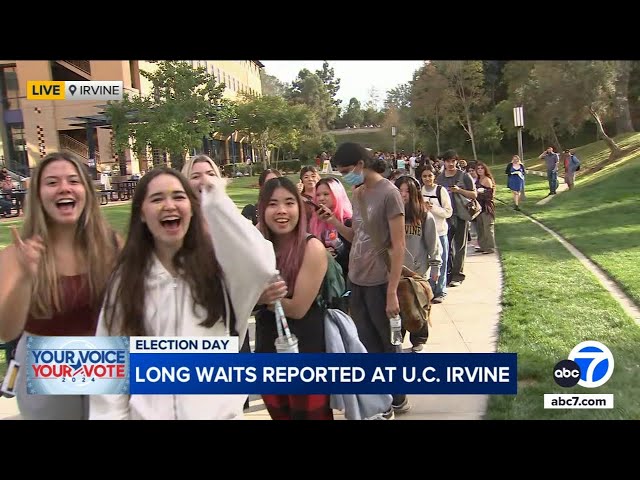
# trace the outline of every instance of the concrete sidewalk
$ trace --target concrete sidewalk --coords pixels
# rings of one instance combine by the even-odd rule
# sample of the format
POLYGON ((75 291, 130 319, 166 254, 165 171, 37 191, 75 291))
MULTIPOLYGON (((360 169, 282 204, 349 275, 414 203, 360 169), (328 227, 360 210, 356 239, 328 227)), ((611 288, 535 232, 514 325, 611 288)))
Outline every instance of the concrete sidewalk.
MULTIPOLYGON (((433 324, 427 344, 420 354, 437 353, 489 353, 496 352, 497 334, 501 310, 502 274, 498 253, 486 254, 475 253, 473 245, 469 245, 465 266, 465 281, 458 287, 448 287, 445 302, 432 306, 432 320, 433 324)), ((412 409, 405 414, 396 416, 396 420, 473 420, 482 419, 486 410, 488 399, 487 395, 408 395, 412 409)), ((411 346, 407 336, 404 346, 408 350, 411 346)))
MULTIPOLYGON (((444 303, 432 306, 432 320, 433 324, 428 342, 420 354, 437 353, 479 353, 496 351, 497 331, 501 311, 502 275, 497 253, 489 254, 475 254, 473 245, 469 245, 465 268, 466 279, 460 287, 448 287, 448 292, 444 303)), ((486 409, 488 399, 487 395, 409 395, 411 410, 405 414, 396 416, 396 420, 471 420, 482 419, 486 409)), ((251 395, 250 400, 250 408, 245 414, 245 419, 258 420, 270 420, 269 415, 260 397, 251 395)), ((0 398, 0 419, 20 419, 16 399, 0 398)), ((252 349, 255 329, 253 319, 251 319, 250 330, 252 349)), ((410 352, 409 335, 405 336, 404 350, 410 352)), ((344 414, 335 411, 335 419, 344 419, 344 414)))
MULTIPOLYGON (((501 310, 502 274, 498 254, 479 254, 474 252, 474 245, 469 244, 465 268, 466 280, 458 287, 449 287, 445 301, 432 307, 432 327, 428 341, 423 351, 418 354, 439 353, 491 353, 496 351, 497 333, 501 310)), ((473 420, 482 419, 486 410, 488 399, 487 395, 408 395, 411 407, 407 413, 396 416, 396 420, 473 420)), ((258 395, 250 397, 250 411, 244 414, 247 419, 266 420, 271 419, 258 395)), ((405 351, 410 353, 411 344, 407 333, 403 346, 405 351)), ((344 419, 344 414, 335 411, 335 419, 344 419)))

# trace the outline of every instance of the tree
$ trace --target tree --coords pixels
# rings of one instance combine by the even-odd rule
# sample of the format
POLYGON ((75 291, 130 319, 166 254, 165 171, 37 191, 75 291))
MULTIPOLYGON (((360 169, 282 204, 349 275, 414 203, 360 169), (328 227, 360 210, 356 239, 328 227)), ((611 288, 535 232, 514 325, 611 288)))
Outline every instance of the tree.
POLYGON ((462 61, 441 61, 433 62, 436 69, 447 79, 449 87, 452 91, 454 100, 452 106, 452 110, 458 113, 458 122, 467 134, 471 143, 473 152, 474 160, 477 160, 476 144, 473 131, 472 118, 473 112, 481 107, 486 103, 486 99, 483 85, 484 81, 483 66, 481 61, 473 61, 466 60, 462 61))
POLYGON ((171 154, 172 166, 178 169, 182 168, 184 157, 191 149, 199 148, 202 144, 202 139, 209 136, 225 105, 221 100, 225 84, 217 84, 214 76, 208 74, 204 67, 194 68, 182 61, 153 62, 157 67, 153 72, 141 71, 141 75, 151 82, 151 93, 141 97, 126 97, 119 108, 110 104, 105 112, 112 122, 119 149, 124 146, 124 138, 130 136, 134 138, 134 149, 139 153, 146 153, 147 147, 151 146, 171 154))
POLYGON ((250 134, 261 152, 264 168, 268 168, 269 159, 271 150, 279 146, 288 145, 292 148, 297 148, 298 143, 304 132, 313 120, 313 115, 305 105, 290 105, 283 97, 277 96, 264 95, 260 97, 252 98, 237 106, 237 114, 238 118, 237 125, 238 130, 250 134))
POLYGON ((557 120, 564 122, 574 129, 581 127, 587 119, 591 119, 596 123, 599 133, 611 152, 608 160, 613 160, 623 154, 623 150, 607 134, 604 129, 603 120, 610 114, 615 92, 616 70, 615 61, 565 61, 563 62, 547 62, 542 64, 538 63, 534 71, 535 78, 554 100, 557 120))
POLYGON ((286 94, 286 98, 293 104, 305 104, 314 114, 315 124, 311 127, 319 131, 324 131, 332 124, 338 113, 339 109, 334 104, 329 92, 321 78, 316 74, 311 72, 307 69, 303 69, 299 73, 286 94))
POLYGON ((286 91, 287 91, 288 85, 280 80, 274 76, 267 74, 264 69, 260 69, 261 90, 263 95, 280 96, 284 96, 286 91))
POLYGON ((355 97, 350 99, 349 104, 343 116, 343 120, 347 125, 354 126, 359 126, 363 124, 364 115, 359 102, 355 97))
POLYGON ((450 122, 452 108, 454 99, 452 90, 450 89, 447 79, 430 63, 422 67, 418 72, 415 79, 411 83, 411 107, 416 119, 417 124, 433 133, 436 143, 437 152, 441 152, 440 140, 442 128, 450 122))
POLYGON ((340 108, 341 100, 336 98, 337 93, 340 88, 340 78, 336 79, 335 76, 334 69, 329 67, 329 63, 325 60, 323 63, 322 69, 315 72, 317 76, 321 79, 333 103, 336 107, 340 108))
POLYGON ((630 75, 632 67, 632 62, 627 60, 623 61, 620 60, 615 62, 616 73, 615 94, 614 115, 616 123, 616 134, 620 134, 634 131, 629 106, 629 87, 630 75))

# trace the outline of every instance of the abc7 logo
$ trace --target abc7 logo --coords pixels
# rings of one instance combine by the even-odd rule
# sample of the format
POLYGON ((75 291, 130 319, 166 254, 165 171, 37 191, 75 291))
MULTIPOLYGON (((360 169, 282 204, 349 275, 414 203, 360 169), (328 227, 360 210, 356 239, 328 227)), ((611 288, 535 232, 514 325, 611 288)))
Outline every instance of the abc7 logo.
POLYGON ((607 382, 613 373, 614 365, 614 361, 612 353, 606 346, 599 342, 591 341, 585 341, 573 348, 569 355, 569 359, 560 361, 555 365, 553 373, 554 379, 557 384, 563 387, 568 388, 577 385, 588 388, 595 388, 600 386, 607 382))

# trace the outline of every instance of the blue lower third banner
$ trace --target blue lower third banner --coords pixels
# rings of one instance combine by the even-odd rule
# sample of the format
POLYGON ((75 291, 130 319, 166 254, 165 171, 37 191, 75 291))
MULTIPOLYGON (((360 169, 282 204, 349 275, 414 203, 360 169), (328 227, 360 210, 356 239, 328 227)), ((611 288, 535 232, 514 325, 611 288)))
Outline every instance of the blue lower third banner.
POLYGON ((302 353, 238 354, 238 337, 40 337, 28 336, 27 341, 26 379, 28 393, 50 395, 137 394, 374 394, 378 393, 431 394, 498 394, 515 395, 517 391, 517 354, 511 353, 441 354, 306 354, 302 353))
POLYGON ((178 353, 174 354, 130 354, 130 394, 373 394, 377 393, 434 394, 517 394, 517 363, 516 354, 499 353, 479 354, 262 354, 207 355, 178 353))

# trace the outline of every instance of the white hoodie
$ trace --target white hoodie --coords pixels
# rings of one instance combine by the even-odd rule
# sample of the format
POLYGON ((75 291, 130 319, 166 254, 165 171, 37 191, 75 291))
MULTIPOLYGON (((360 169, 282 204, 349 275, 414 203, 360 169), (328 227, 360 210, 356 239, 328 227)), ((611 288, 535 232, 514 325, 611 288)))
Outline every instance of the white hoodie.
MULTIPOLYGON (((216 257, 225 275, 225 287, 230 296, 236 318, 236 329, 239 334, 239 346, 243 343, 248 327, 248 320, 257 301, 266 286, 276 273, 276 261, 272 243, 265 239, 249 220, 242 216, 231 199, 220 188, 202 195, 202 209, 215 247, 216 257)), ((244 395, 96 395, 90 397, 90 419, 243 419, 243 404, 248 397, 244 395)), ((179 276, 174 279, 154 254, 145 286, 145 327, 149 336, 225 336, 227 319, 208 329, 199 325, 206 317, 204 309, 198 305, 195 314, 192 309, 193 302, 189 285, 179 276)), ((104 307, 100 315, 96 335, 110 335, 104 325, 104 307)))
POLYGON ((449 194, 447 190, 444 186, 440 189, 440 201, 435 198, 438 185, 436 185, 430 188, 423 184, 421 191, 425 202, 428 201, 432 204, 431 212, 435 219, 438 236, 446 235, 448 232, 448 224, 446 219, 452 216, 453 211, 449 194))

